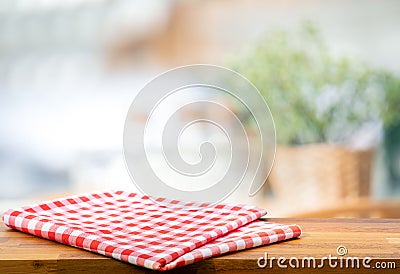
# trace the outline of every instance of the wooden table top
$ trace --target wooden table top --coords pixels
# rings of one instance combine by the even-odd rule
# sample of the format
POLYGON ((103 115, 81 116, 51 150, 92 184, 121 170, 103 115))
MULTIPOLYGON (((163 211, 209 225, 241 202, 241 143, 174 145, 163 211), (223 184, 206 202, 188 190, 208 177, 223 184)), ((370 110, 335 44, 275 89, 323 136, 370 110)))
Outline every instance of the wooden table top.
MULTIPOLYGON (((400 219, 267 219, 267 220, 285 224, 299 223, 303 230, 303 234, 301 238, 234 253, 206 260, 181 268, 170 271, 167 273, 314 273, 318 272, 331 273, 400 273, 400 219), (258 260, 267 254, 270 263, 272 258, 286 257, 286 261, 281 261, 281 265, 287 266, 287 268, 280 268, 276 260, 272 261, 272 269, 269 264, 264 268, 260 268, 257 263, 263 264, 265 260, 258 260), (338 246, 344 246, 347 250, 347 255, 339 256, 337 252, 338 246), (360 269, 351 267, 353 263, 350 257, 357 257, 360 264, 360 269), (309 267, 305 257, 312 257, 316 258, 316 268, 313 268, 312 260, 309 267), (328 260, 322 257, 337 256, 337 260, 332 258, 332 266, 337 262, 337 267, 331 267, 328 260), (296 269, 296 257, 300 267, 296 269), (366 264, 370 269, 363 267, 364 259, 366 264), (341 268, 339 258, 343 258, 341 268), (303 260, 306 267, 301 267, 303 260), (323 261, 323 269, 319 267, 323 261), (346 259, 349 263, 346 268, 346 259), (370 263, 367 257, 371 257, 370 263)), ((40 273, 53 272, 74 273, 79 272, 92 273, 160 273, 131 265, 106 257, 26 234, 7 228, 4 224, 0 224, 0 273, 40 273)))

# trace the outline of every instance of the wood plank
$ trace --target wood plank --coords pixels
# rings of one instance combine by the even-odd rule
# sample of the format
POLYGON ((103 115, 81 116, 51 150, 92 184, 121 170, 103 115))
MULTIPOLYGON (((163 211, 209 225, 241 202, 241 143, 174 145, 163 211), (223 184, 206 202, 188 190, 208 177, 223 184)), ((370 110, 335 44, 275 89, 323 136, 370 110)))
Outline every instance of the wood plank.
MULTIPOLYGON (((303 229, 303 234, 301 238, 234 253, 202 261, 195 264, 173 270, 167 273, 305 273, 315 273, 323 271, 325 273, 399 273, 400 265, 400 219, 267 219, 265 220, 286 224, 298 223, 303 229), (369 257, 373 259, 370 264, 375 266, 375 262, 395 262, 396 269, 332 268, 326 262, 323 269, 299 268, 279 268, 275 261, 273 267, 259 268, 256 261, 267 252, 268 258, 277 257, 284 257, 288 260, 292 257, 297 257, 301 262, 302 258, 311 256, 315 258, 317 265, 321 263, 322 258, 330 255, 339 257, 335 251, 339 245, 345 246, 349 252, 344 258, 351 256, 360 258, 369 257)), ((108 272, 129 273, 157 273, 152 271, 82 250, 46 240, 10 229, 0 224, 0 273, 45 273, 52 272, 75 273, 83 272, 88 273, 108 272)))

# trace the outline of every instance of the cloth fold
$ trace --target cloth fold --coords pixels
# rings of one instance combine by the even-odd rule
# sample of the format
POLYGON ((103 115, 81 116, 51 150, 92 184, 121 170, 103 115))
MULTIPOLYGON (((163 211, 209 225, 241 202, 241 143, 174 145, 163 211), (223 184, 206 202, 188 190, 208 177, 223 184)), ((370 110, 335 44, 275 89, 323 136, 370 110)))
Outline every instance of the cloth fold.
POLYGON ((234 205, 224 204, 210 205, 206 203, 189 203, 161 198, 155 199, 163 204, 156 203, 150 197, 123 191, 102 191, 63 198, 45 202, 35 205, 9 210, 3 214, 3 220, 6 225, 14 229, 37 236, 94 252, 133 264, 151 269, 163 271, 190 264, 208 258, 226 253, 258 246, 301 236, 301 228, 296 225, 284 225, 263 221, 257 219, 266 214, 265 210, 249 205, 234 205))

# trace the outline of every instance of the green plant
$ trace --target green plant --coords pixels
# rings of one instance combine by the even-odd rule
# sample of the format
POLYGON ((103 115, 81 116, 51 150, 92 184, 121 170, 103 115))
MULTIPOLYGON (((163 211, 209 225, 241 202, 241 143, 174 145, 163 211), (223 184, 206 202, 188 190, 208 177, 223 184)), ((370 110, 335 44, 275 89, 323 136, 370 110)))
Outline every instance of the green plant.
POLYGON ((382 108, 381 115, 383 123, 385 128, 389 128, 400 125, 400 78, 394 75, 393 73, 386 72, 381 74, 381 82, 385 88, 385 102, 382 108))
POLYGON ((232 59, 229 63, 231 68, 239 72, 249 79, 259 89, 269 106, 274 117, 277 133, 278 142, 285 144, 298 144, 328 142, 342 142, 357 130, 365 123, 379 121, 382 116, 387 123, 392 123, 394 119, 400 119, 397 109, 400 105, 399 86, 399 80, 391 74, 383 71, 371 69, 357 61, 347 58, 334 58, 327 50, 318 31, 310 23, 303 25, 300 31, 293 34, 285 31, 275 31, 260 42, 252 46, 248 52, 232 59), (387 96, 396 98, 388 99, 391 105, 385 104, 385 95, 387 91, 387 96))

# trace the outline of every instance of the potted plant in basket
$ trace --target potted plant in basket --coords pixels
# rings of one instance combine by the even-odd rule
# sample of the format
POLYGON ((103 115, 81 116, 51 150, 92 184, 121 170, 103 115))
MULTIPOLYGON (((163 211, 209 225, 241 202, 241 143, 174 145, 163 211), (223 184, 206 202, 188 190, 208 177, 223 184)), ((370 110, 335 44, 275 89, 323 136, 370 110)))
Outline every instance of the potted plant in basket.
POLYGON ((245 76, 259 89, 269 106, 273 115, 276 128, 278 145, 275 163, 269 179, 274 194, 279 198, 304 209, 312 209, 316 207, 333 205, 340 200, 369 195, 370 172, 374 146, 360 146, 356 149, 354 144, 359 145, 368 134, 355 134, 364 128, 376 129, 380 123, 386 87, 382 71, 371 69, 352 59, 332 57, 324 45, 318 32, 311 24, 305 24, 300 31, 292 35, 284 31, 276 31, 241 55, 231 61, 231 67, 245 76))

